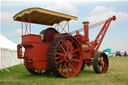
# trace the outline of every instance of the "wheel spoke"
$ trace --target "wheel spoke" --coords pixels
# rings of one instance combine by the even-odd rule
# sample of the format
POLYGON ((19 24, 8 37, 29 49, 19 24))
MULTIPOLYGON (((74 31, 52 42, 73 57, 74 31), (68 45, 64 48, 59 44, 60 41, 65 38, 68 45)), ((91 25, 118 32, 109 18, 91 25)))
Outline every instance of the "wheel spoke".
POLYGON ((77 68, 76 65, 77 62, 75 62, 71 60, 72 61, 70 61, 72 65, 76 68, 77 68))
POLYGON ((62 67, 62 62, 59 66, 59 70, 61 71, 62 67))
POLYGON ((100 65, 100 63, 102 62, 98 61, 98 65, 100 65))
POLYGON ((59 46, 57 47, 58 49, 58 51, 64 54, 64 53, 63 49, 59 46))
POLYGON ((57 52, 55 53, 61 56, 66 56, 62 53, 57 52))
POLYGON ((66 62, 65 62, 61 70, 62 73, 63 71, 66 66, 66 62))
POLYGON ((104 67, 104 62, 101 62, 101 66, 104 67))
POLYGON ((70 59, 73 61, 79 62, 79 60, 77 59, 70 59))
POLYGON ((78 62, 73 62, 75 61, 70 60, 72 66, 76 69, 78 64, 78 62))
POLYGON ((68 51, 70 51, 70 53, 73 49, 73 44, 72 46, 73 41, 71 41, 67 40, 66 45, 68 45, 68 51))
POLYGON ((68 66, 65 66, 66 72, 68 76, 69 72, 68 66))
POLYGON ((70 49, 69 49, 71 53, 73 51, 73 47, 72 44, 68 46, 70 46, 70 49))
POLYGON ((78 49, 76 49, 72 51, 72 54, 77 52, 78 51, 80 50, 78 49))
POLYGON ((63 58, 63 56, 59 56, 54 58, 59 59, 63 58))
POLYGON ((70 68, 69 63, 67 63, 68 65, 68 71, 70 74, 70 68))
POLYGON ((67 39, 66 44, 66 50, 68 53, 69 49, 69 41, 67 39))
POLYGON ((106 66, 108 65, 104 63, 104 68, 108 67, 106 66))
POLYGON ((66 51, 64 47, 63 47, 61 43, 59 43, 59 45, 64 52, 65 54, 66 51))
POLYGON ((56 62, 56 64, 62 63, 64 60, 65 59, 61 59, 61 60, 56 62))
POLYGON ((69 62, 69 64, 73 71, 77 71, 76 70, 73 66, 73 64, 72 66, 69 62))

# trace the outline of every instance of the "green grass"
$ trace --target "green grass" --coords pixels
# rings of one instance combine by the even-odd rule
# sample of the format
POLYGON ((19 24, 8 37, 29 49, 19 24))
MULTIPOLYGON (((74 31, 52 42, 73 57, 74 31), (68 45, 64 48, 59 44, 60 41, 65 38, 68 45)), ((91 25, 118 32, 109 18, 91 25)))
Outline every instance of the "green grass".
POLYGON ((30 75, 25 68, 24 65, 20 65, 14 66, 10 68, 8 68, 9 72, 5 71, 0 71, 0 85, 128 85, 128 57, 111 57, 109 58, 110 62, 109 69, 107 73, 102 74, 98 74, 94 73, 92 66, 88 67, 85 67, 84 71, 80 72, 78 76, 70 78, 59 78, 53 75, 54 74, 37 76, 30 75))

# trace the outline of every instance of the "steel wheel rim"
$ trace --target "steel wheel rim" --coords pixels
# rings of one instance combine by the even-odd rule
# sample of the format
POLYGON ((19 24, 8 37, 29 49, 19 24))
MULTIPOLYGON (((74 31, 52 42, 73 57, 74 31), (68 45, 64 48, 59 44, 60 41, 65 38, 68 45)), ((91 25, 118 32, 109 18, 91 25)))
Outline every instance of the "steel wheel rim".
POLYGON ((82 64, 81 59, 81 54, 79 45, 75 39, 71 37, 65 37, 61 39, 58 43, 56 47, 57 48, 56 53, 56 60, 55 58, 56 63, 56 67, 57 67, 60 74, 65 77, 72 77, 78 74, 79 71, 81 67, 81 62, 82 64))

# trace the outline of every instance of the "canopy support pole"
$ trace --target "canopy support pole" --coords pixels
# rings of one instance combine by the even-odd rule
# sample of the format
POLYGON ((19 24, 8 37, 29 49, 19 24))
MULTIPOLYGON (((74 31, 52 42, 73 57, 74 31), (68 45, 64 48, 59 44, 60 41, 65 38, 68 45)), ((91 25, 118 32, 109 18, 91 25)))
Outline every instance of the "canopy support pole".
POLYGON ((29 18, 27 23, 23 17, 21 17, 22 22, 23 20, 22 25, 22 35, 31 34, 31 22, 30 24, 31 21, 30 16, 29 14, 29 18), (23 30, 24 24, 25 26, 26 30, 25 28, 25 34, 23 30), (28 26, 28 24, 29 24, 29 25, 28 26))

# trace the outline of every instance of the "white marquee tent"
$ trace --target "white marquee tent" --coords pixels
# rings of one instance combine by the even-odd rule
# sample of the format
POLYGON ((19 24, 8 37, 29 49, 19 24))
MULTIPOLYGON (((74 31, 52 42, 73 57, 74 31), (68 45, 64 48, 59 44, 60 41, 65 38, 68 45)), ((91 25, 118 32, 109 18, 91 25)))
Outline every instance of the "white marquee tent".
POLYGON ((0 69, 8 68, 9 67, 22 63, 22 61, 21 60, 17 58, 17 45, 3 36, 0 34, 0 69))

